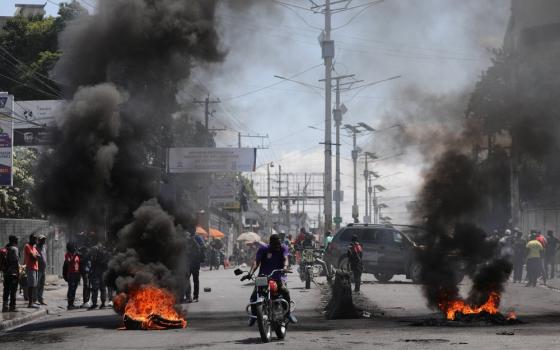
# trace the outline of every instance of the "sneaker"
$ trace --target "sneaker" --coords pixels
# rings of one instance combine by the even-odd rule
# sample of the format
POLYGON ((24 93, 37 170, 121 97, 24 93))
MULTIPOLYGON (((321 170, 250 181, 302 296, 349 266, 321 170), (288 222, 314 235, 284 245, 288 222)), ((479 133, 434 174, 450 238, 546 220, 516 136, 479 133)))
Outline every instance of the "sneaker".
POLYGON ((91 307, 91 303, 88 301, 89 302, 85 302, 79 307, 82 308, 87 308, 91 307))
POLYGON ((33 304, 29 304, 27 307, 27 308, 38 309, 39 309, 39 306, 33 304))
POLYGON ((88 311, 93 310, 97 308, 97 306, 98 305, 94 304, 87 308, 88 311))
POLYGON ((298 321, 296 317, 291 313, 290 312, 287 316, 288 321, 294 324, 298 323, 298 321))
POLYGON ((114 302, 110 301, 109 300, 108 307, 113 307, 113 303, 114 302))
POLYGON ((67 308, 67 310, 73 310, 78 308, 74 305, 68 305, 67 308))
POLYGON ((44 306, 48 306, 48 304, 43 301, 40 301, 39 304, 44 306))
POLYGON ((194 299, 191 301, 195 303, 199 301, 198 298, 198 297, 194 297, 196 298, 192 298, 194 299))
POLYGON ((99 309, 103 309, 107 307, 106 306, 105 303, 102 303, 99 307, 99 309))

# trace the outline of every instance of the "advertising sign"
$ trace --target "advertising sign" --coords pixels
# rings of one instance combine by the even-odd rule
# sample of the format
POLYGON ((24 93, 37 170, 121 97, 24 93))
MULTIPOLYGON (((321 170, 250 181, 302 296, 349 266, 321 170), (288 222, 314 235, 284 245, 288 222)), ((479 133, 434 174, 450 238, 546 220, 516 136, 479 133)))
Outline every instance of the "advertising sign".
POLYGON ((41 100, 37 101, 18 101, 14 106, 14 114, 24 120, 18 120, 14 122, 14 129, 23 129, 38 128, 50 126, 55 126, 56 122, 55 119, 58 111, 64 102, 63 100, 41 100))
POLYGON ((169 173, 217 173, 240 172, 251 172, 255 170, 256 162, 256 149, 252 148, 170 148, 168 151, 168 167, 169 173))
POLYGON ((13 105, 14 97, 4 92, 0 92, 0 186, 12 186, 13 174, 12 168, 13 160, 13 105))

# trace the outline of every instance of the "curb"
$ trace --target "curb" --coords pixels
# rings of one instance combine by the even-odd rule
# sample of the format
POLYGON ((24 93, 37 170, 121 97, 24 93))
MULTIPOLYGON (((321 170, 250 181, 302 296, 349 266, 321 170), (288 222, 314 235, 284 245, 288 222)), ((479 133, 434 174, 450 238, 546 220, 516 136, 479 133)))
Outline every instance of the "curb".
POLYGON ((45 316, 48 314, 47 310, 38 310, 38 311, 28 314, 27 315, 10 320, 0 322, 0 331, 2 331, 33 321, 45 316))

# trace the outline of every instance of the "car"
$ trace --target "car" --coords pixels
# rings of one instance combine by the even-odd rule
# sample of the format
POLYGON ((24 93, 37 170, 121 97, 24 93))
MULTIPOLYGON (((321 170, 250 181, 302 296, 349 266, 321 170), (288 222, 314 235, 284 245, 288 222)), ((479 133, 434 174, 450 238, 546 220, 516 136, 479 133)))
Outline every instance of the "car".
MULTIPOLYGON (((420 283, 421 266, 415 259, 417 250, 423 249, 423 246, 416 243, 422 235, 422 228, 413 226, 377 224, 349 224, 336 232, 325 254, 325 259, 328 265, 337 269, 347 270, 348 260, 346 253, 351 241, 352 236, 356 235, 358 240, 363 245, 363 273, 373 274, 379 282, 388 282, 396 275, 404 275, 415 283, 420 283)), ((463 272, 457 272, 457 279, 463 280, 463 272)))

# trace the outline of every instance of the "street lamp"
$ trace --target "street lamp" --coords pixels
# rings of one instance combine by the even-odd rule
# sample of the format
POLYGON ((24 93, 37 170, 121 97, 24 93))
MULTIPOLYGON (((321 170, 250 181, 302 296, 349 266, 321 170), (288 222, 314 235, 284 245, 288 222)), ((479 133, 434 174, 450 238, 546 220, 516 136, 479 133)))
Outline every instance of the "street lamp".
MULTIPOLYGON (((369 206, 368 190, 369 186, 368 185, 369 172, 368 167, 368 158, 373 160, 378 159, 377 155, 375 153, 369 152, 364 152, 365 158, 365 168, 364 172, 365 188, 365 206, 364 219, 364 223, 370 223, 371 219, 371 215, 369 215, 370 209, 369 211, 368 204, 369 206)), ((361 127, 370 127, 366 125, 368 124, 360 123, 358 124, 365 124, 361 127)), ((373 127, 369 129, 373 130, 373 127)))
POLYGON ((379 214, 379 207, 377 203, 377 192, 382 192, 386 190, 386 188, 380 185, 374 185, 373 188, 373 198, 374 218, 374 223, 378 224, 379 214))

